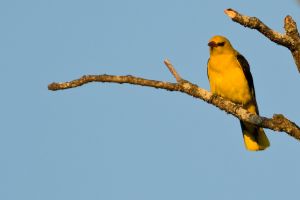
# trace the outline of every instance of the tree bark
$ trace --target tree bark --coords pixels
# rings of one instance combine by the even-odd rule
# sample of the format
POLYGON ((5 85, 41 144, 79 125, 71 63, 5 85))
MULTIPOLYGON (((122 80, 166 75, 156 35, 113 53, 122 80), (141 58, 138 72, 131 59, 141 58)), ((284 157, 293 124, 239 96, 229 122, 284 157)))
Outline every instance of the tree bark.
POLYGON ((249 112, 240 105, 234 103, 219 96, 214 95, 210 92, 197 86, 197 85, 183 79, 181 77, 176 71, 170 61, 166 60, 164 62, 172 74, 176 78, 177 83, 172 83, 154 80, 146 79, 129 75, 125 76, 105 75, 85 75, 78 79, 73 80, 69 82, 56 83, 52 83, 48 85, 48 89, 53 91, 60 90, 68 89, 78 87, 91 82, 100 82, 117 83, 121 84, 125 83, 130 84, 150 87, 168 90, 169 91, 176 91, 181 92, 193 97, 201 99, 225 111, 246 122, 248 122, 257 126, 270 129, 276 131, 282 131, 299 140, 300 140, 300 128, 294 123, 286 118, 281 114, 276 114, 271 118, 262 117, 249 112))
POLYGON ((266 37, 272 41, 276 43, 289 49, 293 57, 295 63, 297 67, 299 74, 300 72, 300 36, 297 27, 296 23, 290 15, 286 16, 284 20, 284 24, 285 34, 282 34, 273 30, 263 23, 262 21, 255 17, 250 17, 242 14, 230 8, 224 11, 226 15, 232 19, 233 21, 251 29, 254 29, 258 31, 266 37))

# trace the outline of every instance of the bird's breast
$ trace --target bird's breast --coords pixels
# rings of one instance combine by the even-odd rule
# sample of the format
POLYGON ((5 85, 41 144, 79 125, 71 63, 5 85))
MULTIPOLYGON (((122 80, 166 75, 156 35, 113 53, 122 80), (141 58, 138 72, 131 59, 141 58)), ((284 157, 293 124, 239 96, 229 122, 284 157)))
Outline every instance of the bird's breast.
POLYGON ((252 97, 249 86, 243 71, 238 61, 234 55, 225 55, 223 56, 211 56, 208 65, 208 73, 211 91, 212 92, 234 102, 240 103, 244 104, 250 101, 252 97))

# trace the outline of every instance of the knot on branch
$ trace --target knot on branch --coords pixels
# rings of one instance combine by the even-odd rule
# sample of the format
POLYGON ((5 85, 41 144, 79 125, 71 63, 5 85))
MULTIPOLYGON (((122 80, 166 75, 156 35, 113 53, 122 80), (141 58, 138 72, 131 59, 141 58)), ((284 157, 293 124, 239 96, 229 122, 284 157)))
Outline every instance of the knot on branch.
POLYGON ((250 114, 249 120, 251 123, 260 125, 261 123, 262 125, 263 120, 260 116, 253 114, 251 116, 250 114))
POLYGON ((285 119, 284 115, 280 114, 274 114, 273 117, 274 122, 278 124, 279 124, 283 123, 285 119))

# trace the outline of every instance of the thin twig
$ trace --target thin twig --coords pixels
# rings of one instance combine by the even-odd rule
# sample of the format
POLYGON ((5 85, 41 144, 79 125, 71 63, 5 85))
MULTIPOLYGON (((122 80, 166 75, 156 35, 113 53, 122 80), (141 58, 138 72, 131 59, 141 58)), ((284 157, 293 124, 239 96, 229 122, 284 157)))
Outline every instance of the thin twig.
POLYGON ((164 62, 167 67, 172 74, 175 78, 178 83, 182 81, 182 79, 175 69, 171 62, 167 59, 165 59, 164 62))

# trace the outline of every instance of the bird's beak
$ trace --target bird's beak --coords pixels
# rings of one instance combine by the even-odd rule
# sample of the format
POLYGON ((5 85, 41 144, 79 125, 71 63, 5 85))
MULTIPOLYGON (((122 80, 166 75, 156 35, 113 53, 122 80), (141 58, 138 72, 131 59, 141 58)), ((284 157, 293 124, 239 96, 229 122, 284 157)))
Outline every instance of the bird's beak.
POLYGON ((211 48, 216 47, 218 46, 217 43, 213 42, 215 41, 210 41, 208 44, 208 46, 213 47, 211 48))

